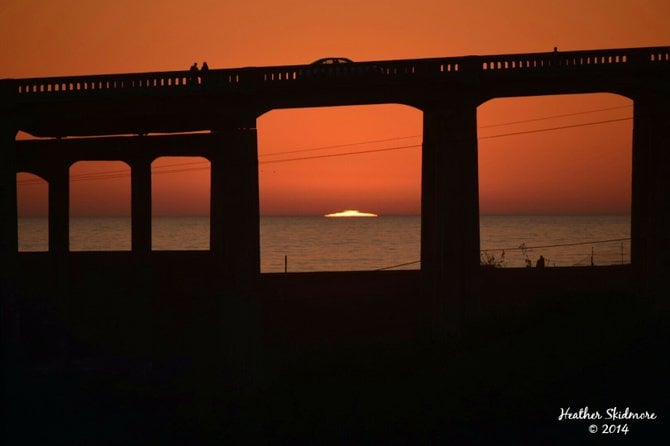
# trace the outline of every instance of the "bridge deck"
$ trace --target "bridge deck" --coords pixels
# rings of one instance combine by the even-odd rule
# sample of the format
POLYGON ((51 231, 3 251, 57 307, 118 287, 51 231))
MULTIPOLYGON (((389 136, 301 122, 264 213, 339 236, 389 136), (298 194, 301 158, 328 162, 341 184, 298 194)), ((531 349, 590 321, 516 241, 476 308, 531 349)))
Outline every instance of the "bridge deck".
POLYGON ((607 91, 628 95, 634 90, 656 83, 667 90, 667 76, 670 71, 670 47, 640 48, 479 56, 364 62, 324 65, 302 65, 211 70, 197 75, 182 71, 1 80, 5 106, 17 119, 20 129, 37 136, 91 135, 209 130, 227 126, 250 127, 258 116, 272 109, 283 108, 386 103, 400 103, 423 109, 437 99, 442 100, 467 92, 471 100, 481 103, 494 97, 607 91))

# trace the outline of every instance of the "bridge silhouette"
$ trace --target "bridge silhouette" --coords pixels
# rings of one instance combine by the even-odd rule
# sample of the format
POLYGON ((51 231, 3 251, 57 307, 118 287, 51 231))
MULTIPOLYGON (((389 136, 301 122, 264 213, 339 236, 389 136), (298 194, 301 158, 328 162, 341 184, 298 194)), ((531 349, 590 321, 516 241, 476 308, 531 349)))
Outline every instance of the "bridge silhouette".
POLYGON ((198 364, 197 370, 226 370, 228 381, 248 390, 258 385, 273 355, 284 356, 308 345, 412 344, 426 338, 431 346, 456 342, 476 332, 497 333, 486 324, 519 322, 539 296, 598 296, 624 292, 658 311, 667 311, 670 233, 670 46, 443 58, 210 70, 196 76, 186 71, 1 80, 0 88, 1 241, 4 357, 15 375, 43 367, 45 363, 74 364, 77 358, 107 356, 151 366, 157 376, 168 376, 156 363, 176 371, 185 357, 198 364), (400 103, 423 111, 421 270, 260 275, 258 168, 256 118, 274 109, 400 103), (592 268, 547 268, 543 271, 481 268, 480 261, 476 108, 492 98, 579 93, 615 93, 634 101, 632 160, 631 265, 592 268), (151 252, 151 162, 161 156, 202 156, 211 162, 210 252, 151 252), (130 252, 69 252, 69 169, 74 162, 94 160, 124 161, 131 167, 132 248, 130 252), (49 183, 48 253, 18 253, 16 179, 18 171, 36 174, 49 183), (15 140, 19 130, 43 139, 15 140), (341 296, 342 284, 358 284, 346 297, 341 296))

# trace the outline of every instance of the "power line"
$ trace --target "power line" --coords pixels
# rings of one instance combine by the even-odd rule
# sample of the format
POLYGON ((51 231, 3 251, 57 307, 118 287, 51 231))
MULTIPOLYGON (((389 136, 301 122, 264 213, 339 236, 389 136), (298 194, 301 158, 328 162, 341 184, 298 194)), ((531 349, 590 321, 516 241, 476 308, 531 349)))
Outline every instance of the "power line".
MULTIPOLYGON (((608 111, 634 107, 631 105, 623 105, 625 106, 620 106, 601 108, 569 113, 551 115, 542 117, 508 122, 479 126, 479 128, 490 128, 516 124, 521 123, 533 122, 552 119, 579 115, 596 113, 597 112, 608 111)), ((421 137, 423 135, 421 134, 397 137, 363 141, 359 142, 309 148, 278 152, 259 155, 259 157, 270 156, 322 150, 374 143, 383 142, 421 137)))
POLYGON ((599 112, 633 107, 633 105, 627 105, 623 106, 620 106, 604 108, 588 110, 585 111, 569 113, 553 115, 543 117, 514 121, 505 122, 501 123, 481 126, 478 128, 490 128, 515 124, 533 122, 552 119, 579 115, 588 114, 599 112))
MULTIPOLYGON (((266 164, 308 160, 323 158, 347 156, 379 152, 401 150, 421 147, 421 144, 350 152, 300 157, 276 160, 260 161, 259 164, 266 164)), ((610 123, 631 120, 633 117, 622 118, 589 122, 585 123, 538 129, 506 133, 479 137, 480 140, 527 134, 537 133, 610 123)), ((71 181, 86 181, 104 179, 110 179, 130 176, 127 171, 108 171, 103 172, 84 174, 71 177, 71 181)), ((197 162, 177 163, 155 167, 154 169, 163 169, 177 166, 196 165, 207 163, 207 166, 181 169, 175 169, 157 172, 152 174, 175 173, 189 171, 206 170, 210 168, 208 161, 195 161, 197 162)), ((343 145, 298 150, 271 154, 276 155, 288 153, 294 153, 318 150, 322 150, 328 148, 341 147, 364 144, 372 142, 412 138, 417 136, 410 136, 406 137, 389 138, 381 140, 375 140, 358 143, 342 144, 343 145)), ((24 180, 16 183, 20 185, 42 184, 41 180, 24 180)))
POLYGON ((526 250, 560 247, 576 246, 585 245, 616 242, 627 241, 632 240, 629 236, 628 238, 623 238, 603 240, 592 241, 571 243, 561 244, 557 244, 538 246, 519 246, 511 248, 503 248, 481 249, 480 252, 501 251, 526 250))
MULTIPOLYGON (((83 181, 89 181, 109 179, 124 178, 130 177, 130 173, 127 171, 109 171, 107 172, 102 172, 76 175, 70 177, 70 181, 74 182, 83 181)), ((190 171, 207 170, 211 168, 207 166, 205 167, 197 167, 167 170, 155 172, 152 172, 152 175, 157 175, 175 173, 190 171)), ((26 185, 43 184, 44 182, 38 179, 31 179, 18 182, 21 185, 26 185)), ((173 165, 159 166, 163 168, 172 166, 173 165)), ((190 163, 182 163, 182 165, 186 165, 190 163)), ((200 164, 200 162, 191 164, 200 164)))
MULTIPOLYGON (((631 241, 630 237, 626 238, 623 238, 593 241, 558 244, 535 246, 523 246, 508 248, 480 249, 480 252, 501 251, 528 250, 561 247, 565 247, 587 245, 616 242, 627 241, 631 241)), ((422 263, 419 259, 418 261, 408 262, 385 267, 376 269, 375 271, 381 271, 422 263)))
POLYGON ((570 125, 539 129, 534 130, 522 131, 480 137, 477 139, 489 139, 510 136, 518 135, 551 131, 558 130, 581 127, 616 122, 631 120, 634 118, 629 117, 625 118, 614 119, 599 121, 570 125))
MULTIPOLYGON (((378 149, 322 155, 317 155, 305 157, 292 158, 279 160, 263 161, 258 164, 280 163, 283 162, 309 160, 313 159, 344 156, 378 152, 399 150, 411 148, 417 148, 423 146, 420 144, 416 145, 402 146, 378 149)), ((630 120, 633 118, 629 117, 630 118, 625 118, 597 121, 586 123, 563 126, 508 133, 487 136, 478 138, 479 139, 488 139, 502 137, 525 134, 545 132, 565 129, 609 123, 630 120)))
POLYGON ((381 271, 398 268, 400 267, 412 265, 417 264, 422 262, 419 260, 417 261, 409 262, 385 267, 376 269, 376 270, 373 271, 381 271))
MULTIPOLYGON (((285 151, 259 155, 258 157, 273 156, 296 153, 322 150, 345 147, 373 143, 415 138, 424 136, 421 134, 365 141, 359 142, 334 145, 285 151)), ((626 108, 631 108, 633 105, 624 105, 626 106, 621 106, 602 108, 570 113, 551 115, 542 117, 523 120, 506 122, 502 123, 480 126, 477 128, 490 128, 516 124, 521 123, 533 122, 558 118, 580 115, 626 108)))
POLYGON ((398 150, 421 147, 421 143, 416 145, 412 145, 386 148, 366 150, 362 151, 348 152, 332 154, 318 155, 302 157, 285 159, 277 160, 272 160, 259 162, 259 164, 266 164, 287 162, 294 161, 308 160, 320 158, 336 157, 371 153, 398 150))
POLYGON ((276 152, 267 154, 259 155, 259 157, 280 155, 304 152, 315 151, 337 148, 360 145, 382 142, 387 142, 391 141, 421 137, 423 135, 419 134, 418 135, 414 135, 381 139, 373 140, 369 140, 360 142, 317 147, 315 148, 308 148, 288 151, 276 152))

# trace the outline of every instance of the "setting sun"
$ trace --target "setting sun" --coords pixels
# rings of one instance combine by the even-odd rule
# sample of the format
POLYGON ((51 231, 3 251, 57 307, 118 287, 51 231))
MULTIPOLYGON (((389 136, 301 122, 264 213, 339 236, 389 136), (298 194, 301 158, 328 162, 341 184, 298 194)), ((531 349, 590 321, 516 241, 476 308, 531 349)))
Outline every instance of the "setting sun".
POLYGON ((352 217, 378 217, 378 215, 373 213, 369 213, 361 212, 357 210, 344 210, 346 211, 337 212, 324 215, 326 217, 330 218, 335 217, 333 218, 352 217))

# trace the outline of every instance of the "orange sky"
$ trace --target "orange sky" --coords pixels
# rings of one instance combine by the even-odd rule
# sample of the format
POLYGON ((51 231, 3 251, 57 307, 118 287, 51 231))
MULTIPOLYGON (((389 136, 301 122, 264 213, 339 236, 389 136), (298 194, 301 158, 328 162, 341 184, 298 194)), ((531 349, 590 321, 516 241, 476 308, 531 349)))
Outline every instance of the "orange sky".
MULTIPOLYGON (((562 50, 670 45, 670 1, 473 1, 419 0, 257 1, 239 3, 201 0, 173 1, 4 0, 0 6, 0 78, 174 70, 207 60, 211 68, 307 63, 325 56, 342 56, 357 60, 370 60, 545 51, 557 46, 562 50)), ((479 140, 481 213, 627 212, 630 205, 630 121, 563 130, 479 140)), ((261 211, 266 214, 318 214, 351 208, 383 214, 420 212, 420 150, 411 148, 381 153, 261 165, 261 211)), ((270 153, 421 134, 421 113, 406 106, 369 107, 274 111, 258 119, 260 161, 271 161, 270 153)), ((627 99, 609 94, 492 101, 479 108, 480 137, 631 116, 632 108, 620 108, 596 113, 496 127, 484 126, 575 112, 630 105, 627 99)), ((207 213, 207 169, 155 177, 154 213, 207 213)), ((121 214, 129 212, 128 178, 105 181, 73 182, 73 214, 121 214)), ((43 186, 20 186, 21 213, 25 215, 44 211, 43 186)), ((351 151, 417 144, 420 138, 346 147, 311 154, 351 151)), ((73 166, 72 175, 86 173, 90 165, 73 166)), ((119 164, 96 167, 101 171, 118 170, 119 164)))

